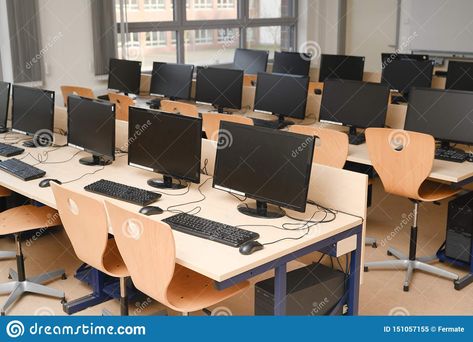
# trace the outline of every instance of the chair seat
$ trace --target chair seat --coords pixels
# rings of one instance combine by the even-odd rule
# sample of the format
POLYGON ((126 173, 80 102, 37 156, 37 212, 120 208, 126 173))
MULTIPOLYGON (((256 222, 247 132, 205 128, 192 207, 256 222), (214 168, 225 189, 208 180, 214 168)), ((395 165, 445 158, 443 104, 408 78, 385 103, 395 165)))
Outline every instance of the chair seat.
POLYGON ((114 277, 128 277, 129 273, 124 262, 116 244, 115 238, 110 238, 112 239, 108 239, 106 248, 103 259, 103 264, 105 268, 102 271, 107 274, 114 277))
POLYGON ((427 202, 439 201, 450 197, 459 193, 462 189, 455 189, 449 186, 444 184, 431 181, 424 181, 419 189, 419 196, 422 201, 427 202))
POLYGON ((174 276, 168 288, 168 297, 169 303, 173 306, 171 309, 181 312, 191 312, 200 310, 216 304, 235 295, 249 286, 249 282, 245 281, 237 284, 231 287, 221 291, 215 289, 213 280, 189 269, 176 264, 175 269, 174 276))
POLYGON ((39 207, 31 205, 24 205, 4 211, 0 214, 0 235, 13 234, 41 228, 49 228, 61 225, 61 220, 56 210, 46 206, 39 207))
POLYGON ((8 197, 12 194, 11 190, 8 189, 4 187, 0 186, 0 198, 3 197, 8 197))

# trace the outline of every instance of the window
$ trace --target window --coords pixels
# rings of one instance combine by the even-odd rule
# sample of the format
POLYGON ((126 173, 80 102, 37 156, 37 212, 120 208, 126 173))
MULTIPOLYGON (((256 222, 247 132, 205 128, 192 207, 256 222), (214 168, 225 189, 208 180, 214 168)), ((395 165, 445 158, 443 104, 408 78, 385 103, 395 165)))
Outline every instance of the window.
POLYGON ((207 44, 212 43, 212 36, 210 32, 210 30, 205 30, 196 30, 195 33, 195 44, 207 44))
POLYGON ((147 32, 146 35, 146 46, 149 47, 165 47, 167 44, 167 33, 165 32, 147 32))
MULTIPOLYGON (((193 5, 194 9, 209 9, 213 8, 213 0, 193 0, 193 5)), ((190 0, 186 0, 188 1, 190 0)))
POLYGON ((218 43, 231 43, 231 41, 238 39, 238 30, 236 29, 231 28, 227 28, 225 29, 219 29, 217 32, 217 39, 218 43))
POLYGON ((144 0, 144 10, 149 11, 164 10, 166 6, 165 5, 165 0, 144 0))
POLYGON ((214 7, 214 0, 205 1, 201 0, 186 0, 186 18, 188 21, 201 20, 225 20, 238 19, 238 13, 236 4, 238 0, 220 0, 216 1, 216 7, 214 7), (193 3, 193 7, 189 6, 189 3, 193 3))
POLYGON ((138 1, 139 0, 126 0, 126 9, 129 11, 137 11, 139 10, 138 1))
MULTIPOLYGON (((138 47, 140 46, 139 37, 139 33, 137 32, 132 32, 134 33, 129 33, 125 35, 126 42, 125 46, 128 47, 138 47)), ((118 47, 121 48, 122 46, 121 38, 119 35, 118 40, 118 47)))
POLYGON ((233 62, 234 52, 239 45, 238 29, 211 29, 203 30, 185 31, 185 36, 190 37, 195 36, 194 40, 186 40, 184 47, 185 47, 185 63, 197 65, 209 65, 228 64, 233 62), (206 36, 207 43, 198 43, 197 38, 202 38, 206 36), (228 39, 221 42, 217 41, 219 37, 228 39), (223 30, 226 34, 221 34, 223 30), (204 33, 201 31, 207 31, 204 33))
POLYGON ((235 0, 218 0, 217 3, 217 8, 222 9, 230 9, 235 8, 235 0))
POLYGON ((266 18, 270 18, 289 17, 294 15, 293 11, 294 7, 291 0, 249 0, 249 18, 257 18, 261 19, 266 18))
POLYGON ((270 53, 269 58, 272 59, 274 55, 274 51, 283 50, 290 50, 292 46, 290 45, 291 39, 291 28, 284 26, 266 26, 262 27, 255 27, 247 29, 247 48, 254 49, 268 50, 270 53))

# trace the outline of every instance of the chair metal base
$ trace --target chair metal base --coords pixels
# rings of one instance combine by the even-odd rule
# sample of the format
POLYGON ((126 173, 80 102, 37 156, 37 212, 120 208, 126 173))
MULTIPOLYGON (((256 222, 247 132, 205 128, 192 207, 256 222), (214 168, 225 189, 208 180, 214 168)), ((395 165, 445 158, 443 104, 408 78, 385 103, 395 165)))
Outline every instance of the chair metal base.
POLYGON ((419 270, 455 281, 460 277, 456 274, 428 264, 426 264, 439 259, 435 256, 421 257, 411 260, 402 253, 393 248, 389 248, 387 254, 398 259, 399 260, 390 260, 365 263, 364 270, 366 273, 370 268, 381 269, 399 269, 406 270, 406 275, 403 287, 404 291, 409 291, 409 286, 412 280, 414 270, 419 270))
POLYGON ((0 259, 12 259, 16 257, 16 252, 14 251, 0 251, 0 259))
POLYGON ((373 248, 377 248, 377 240, 375 238, 369 237, 365 237, 365 245, 369 245, 373 247, 373 248))
POLYGON ((8 308, 25 293, 30 293, 65 299, 65 292, 42 285, 44 283, 60 277, 64 279, 66 275, 64 270, 59 270, 43 274, 27 279, 23 281, 19 281, 17 272, 11 269, 9 276, 12 280, 12 281, 6 283, 0 284, 0 294, 10 294, 9 296, 0 309, 1 316, 4 316, 8 308))

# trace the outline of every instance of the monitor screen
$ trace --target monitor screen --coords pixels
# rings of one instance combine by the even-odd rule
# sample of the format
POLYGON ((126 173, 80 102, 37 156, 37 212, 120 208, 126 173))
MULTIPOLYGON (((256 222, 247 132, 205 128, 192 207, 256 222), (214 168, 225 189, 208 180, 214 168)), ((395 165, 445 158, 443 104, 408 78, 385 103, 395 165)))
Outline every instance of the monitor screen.
POLYGON ((115 105, 107 101, 96 100, 80 97, 72 94, 68 99, 68 145, 84 150, 98 156, 105 156, 114 159, 115 153, 115 105))
POLYGON ((380 127, 384 127, 385 123, 389 97, 389 88, 385 85, 377 83, 371 83, 359 81, 335 80, 326 80, 324 84, 324 89, 322 97, 320 112, 320 121, 333 122, 357 128, 380 127))
POLYGON ((313 157, 314 141, 313 137, 261 127, 245 125, 221 121, 220 131, 232 137, 232 143, 228 145, 228 140, 219 138, 214 174, 213 186, 218 189, 234 192, 253 199, 302 212, 305 210, 313 157))
POLYGON ((469 62, 449 61, 448 66, 447 76, 446 83, 446 89, 462 90, 469 91, 473 91, 473 62, 469 62))
POLYGON ((150 90, 150 94, 155 95, 159 95, 171 98, 172 99, 190 99, 191 95, 192 81, 194 66, 192 65, 178 64, 170 63, 154 62, 151 80, 150 90))
POLYGON ((129 118, 129 136, 128 161, 129 165, 150 170, 173 178, 187 180, 196 183, 200 182, 201 141, 202 127, 202 119, 190 117, 181 115, 139 108, 131 107, 129 118))
POLYGON ((381 83, 386 84, 392 89, 397 91, 402 94, 407 96, 411 87, 431 87, 432 76, 433 74, 434 61, 429 60, 425 61, 405 60, 395 60, 387 64, 386 64, 382 71, 382 78, 381 83))
POLYGON ((309 54, 296 52, 277 52, 277 50, 274 54, 274 60, 272 70, 273 73, 288 74, 307 76, 309 75, 310 67, 312 58, 309 54))
POLYGON ((243 70, 228 69, 209 67, 197 67, 196 88, 196 101, 206 103, 208 103, 220 108, 227 108, 240 109, 242 100, 243 78, 243 70))
POLYGON ((277 115, 301 119, 305 118, 309 79, 307 76, 301 76, 286 74, 279 74, 259 73, 257 79, 254 106, 254 110, 264 111, 277 115))
POLYGON ((410 94, 405 124, 406 130, 419 132, 429 134, 438 140, 473 145, 473 92, 453 90, 434 89, 424 88, 413 88, 410 94))
POLYGON ((394 60, 408 60, 425 61, 429 60, 429 56, 428 55, 420 54, 405 54, 393 52, 391 53, 382 53, 381 55, 382 67, 383 68, 389 63, 394 60))
POLYGON ((128 94, 139 94, 140 90, 141 72, 141 67, 142 63, 138 61, 134 61, 115 59, 110 59, 109 70, 108 85, 108 89, 113 89, 128 94))
POLYGON ((323 82, 327 79, 336 79, 355 80, 362 81, 363 79, 365 57, 352 56, 340 55, 336 55, 322 54, 321 56, 319 76, 319 82, 323 82))
POLYGON ((267 65, 269 52, 264 50, 256 50, 236 48, 235 52, 234 59, 232 68, 236 69, 243 70, 245 74, 256 74, 260 72, 266 72, 267 65))
POLYGON ((10 83, 0 81, 0 129, 8 127, 7 126, 7 122, 9 106, 10 94, 10 83))
POLYGON ((46 130, 52 133, 54 126, 54 114, 55 92, 51 91, 17 85, 13 85, 12 100, 12 129, 15 131, 30 135, 34 135, 40 131, 46 130))

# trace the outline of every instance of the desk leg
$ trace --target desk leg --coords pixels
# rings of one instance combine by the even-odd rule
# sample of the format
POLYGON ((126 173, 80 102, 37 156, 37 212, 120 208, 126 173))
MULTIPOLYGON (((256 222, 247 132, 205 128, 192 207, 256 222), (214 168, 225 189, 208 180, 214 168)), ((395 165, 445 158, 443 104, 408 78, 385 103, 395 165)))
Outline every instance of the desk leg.
POLYGON ((355 250, 351 252, 350 271, 349 281, 348 302, 348 315, 358 315, 359 297, 360 275, 361 265, 362 241, 362 235, 361 231, 357 233, 357 246, 355 250))
POLYGON ((283 263, 275 268, 275 277, 274 282, 275 280, 274 295, 274 316, 282 316, 286 314, 286 297, 287 293, 286 288, 287 277, 286 270, 287 264, 283 263))

